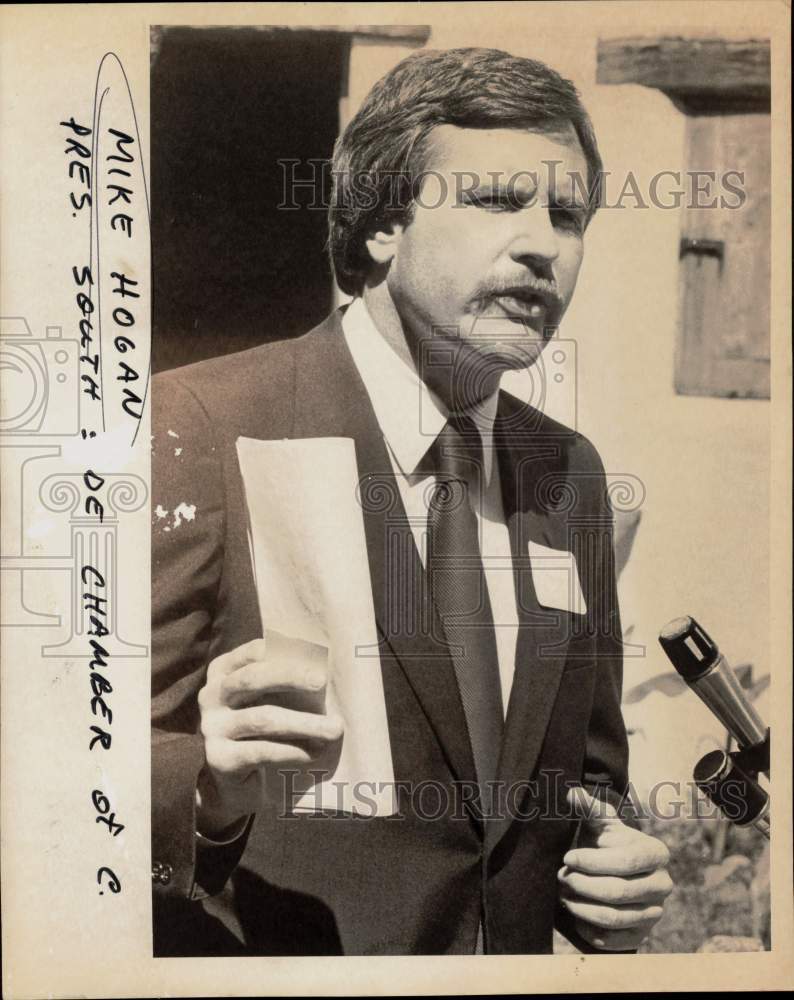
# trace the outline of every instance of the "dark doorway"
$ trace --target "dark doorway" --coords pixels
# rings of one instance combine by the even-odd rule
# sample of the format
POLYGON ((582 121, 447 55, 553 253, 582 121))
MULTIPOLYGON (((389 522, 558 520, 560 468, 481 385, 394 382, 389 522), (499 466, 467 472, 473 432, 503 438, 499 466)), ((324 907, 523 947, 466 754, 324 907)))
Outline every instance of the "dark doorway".
POLYGON ((306 332, 326 315, 332 305, 332 274, 326 254, 326 213, 310 207, 311 191, 295 197, 300 209, 280 210, 284 195, 285 160, 300 160, 295 176, 308 176, 308 161, 330 159, 339 124, 339 101, 345 81, 349 39, 342 33, 281 29, 160 27, 153 29, 151 80, 151 148, 153 319, 152 358, 155 372, 306 332))

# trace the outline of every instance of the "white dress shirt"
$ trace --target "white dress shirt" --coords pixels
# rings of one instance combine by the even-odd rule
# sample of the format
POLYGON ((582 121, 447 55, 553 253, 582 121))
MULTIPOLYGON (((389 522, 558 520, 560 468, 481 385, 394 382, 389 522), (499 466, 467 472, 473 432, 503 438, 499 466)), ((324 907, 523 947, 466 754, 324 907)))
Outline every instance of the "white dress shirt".
MULTIPOLYGON (((401 359, 380 333, 361 298, 355 298, 344 314, 342 325, 347 344, 367 391, 386 444, 401 497, 421 559, 425 563, 428 513, 427 504, 434 491, 435 477, 414 474, 429 448, 446 423, 449 412, 420 378, 414 366, 401 359)), ((494 623, 503 705, 506 712, 513 679, 518 623, 509 536, 504 517, 501 487, 493 444, 493 428, 499 394, 495 393, 469 412, 482 437, 485 478, 484 488, 472 490, 479 531, 480 547, 494 623)))

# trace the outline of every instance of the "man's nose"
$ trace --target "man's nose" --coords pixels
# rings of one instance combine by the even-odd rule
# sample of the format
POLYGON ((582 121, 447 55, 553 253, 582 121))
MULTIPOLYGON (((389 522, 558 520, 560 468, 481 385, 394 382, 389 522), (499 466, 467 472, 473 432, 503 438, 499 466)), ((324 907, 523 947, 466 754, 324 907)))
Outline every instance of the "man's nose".
POLYGON ((543 200, 514 214, 515 228, 508 249, 513 260, 520 262, 531 261, 535 263, 548 265, 557 259, 560 251, 558 235, 552 223, 548 207, 543 200))

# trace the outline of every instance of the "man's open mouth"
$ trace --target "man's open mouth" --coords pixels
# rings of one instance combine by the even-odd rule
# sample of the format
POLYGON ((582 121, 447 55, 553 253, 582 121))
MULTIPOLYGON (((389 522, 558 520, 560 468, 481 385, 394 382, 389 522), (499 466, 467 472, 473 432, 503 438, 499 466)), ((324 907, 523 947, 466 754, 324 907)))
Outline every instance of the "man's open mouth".
POLYGON ((551 318, 557 313, 558 304, 555 296, 541 290, 519 289, 510 289, 491 297, 491 301, 498 305, 509 318, 522 321, 529 321, 535 324, 551 318))

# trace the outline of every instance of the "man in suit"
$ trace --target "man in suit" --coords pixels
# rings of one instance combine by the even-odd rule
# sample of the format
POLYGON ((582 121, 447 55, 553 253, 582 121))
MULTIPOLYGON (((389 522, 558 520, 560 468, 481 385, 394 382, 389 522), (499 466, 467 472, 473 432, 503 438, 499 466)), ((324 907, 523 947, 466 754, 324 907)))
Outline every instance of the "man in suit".
POLYGON ((589 441, 498 389, 502 373, 534 364, 562 317, 574 290, 601 165, 590 122, 572 85, 541 64, 487 49, 416 53, 377 83, 335 147, 330 246, 337 281, 354 301, 303 337, 173 371, 154 380, 153 500, 153 859, 156 955, 270 954, 535 953, 550 951, 555 924, 585 950, 633 951, 659 916, 670 885, 664 847, 615 815, 627 787, 627 744, 620 708, 622 662, 609 507, 601 462, 589 441), (398 806, 396 816, 290 815, 286 772, 308 772, 344 741, 344 723, 329 712, 306 711, 306 696, 321 697, 328 677, 268 655, 248 550, 246 505, 234 443, 239 436, 259 439, 350 438, 354 443, 373 600, 398 806), (551 561, 563 555, 574 570, 562 591, 552 585, 551 561), (444 807, 430 807, 417 790, 433 789, 444 807))

